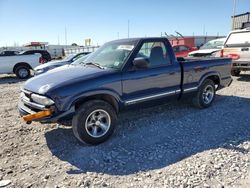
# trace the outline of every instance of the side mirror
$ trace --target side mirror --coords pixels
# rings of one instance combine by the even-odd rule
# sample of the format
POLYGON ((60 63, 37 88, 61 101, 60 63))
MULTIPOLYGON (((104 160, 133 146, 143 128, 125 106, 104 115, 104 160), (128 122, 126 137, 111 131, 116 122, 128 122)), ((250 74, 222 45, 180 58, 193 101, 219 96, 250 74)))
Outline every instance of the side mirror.
POLYGON ((135 58, 133 62, 133 65, 138 69, 147 69, 149 67, 149 63, 147 59, 146 58, 138 57, 139 58, 135 58))

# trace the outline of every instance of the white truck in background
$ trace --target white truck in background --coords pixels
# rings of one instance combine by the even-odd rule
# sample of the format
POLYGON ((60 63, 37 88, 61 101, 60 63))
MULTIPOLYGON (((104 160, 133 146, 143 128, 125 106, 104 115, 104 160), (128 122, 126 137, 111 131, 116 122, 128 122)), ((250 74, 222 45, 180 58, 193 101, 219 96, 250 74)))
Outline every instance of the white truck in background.
POLYGON ((228 57, 232 58, 233 62, 232 63, 232 67, 231 74, 234 76, 240 76, 241 71, 250 71, 250 27, 248 27, 248 28, 240 30, 235 30, 229 33, 226 40, 224 44, 224 47, 221 53, 221 57, 228 57))
POLYGON ((0 74, 10 74, 15 73, 18 78, 23 79, 29 78, 31 74, 31 70, 33 69, 41 63, 43 62, 41 56, 42 55, 35 53, 37 54, 27 55, 22 55, 8 56, 4 56, 0 57, 0 74))

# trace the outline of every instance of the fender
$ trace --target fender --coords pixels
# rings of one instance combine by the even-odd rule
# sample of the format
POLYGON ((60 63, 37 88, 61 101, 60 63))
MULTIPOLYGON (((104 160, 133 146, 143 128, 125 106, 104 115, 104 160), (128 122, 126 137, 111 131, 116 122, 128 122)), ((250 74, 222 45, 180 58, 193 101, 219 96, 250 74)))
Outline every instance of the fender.
POLYGON ((202 76, 199 81, 198 86, 199 88, 205 80, 209 77, 213 76, 217 76, 219 78, 219 82, 221 82, 221 76, 218 72, 214 71, 210 71, 212 72, 209 72, 202 76))
POLYGON ((106 89, 100 89, 102 90, 97 90, 85 92, 75 96, 70 99, 71 100, 61 106, 63 110, 63 111, 67 111, 68 110, 73 106, 75 106, 75 104, 79 101, 84 100, 86 98, 96 95, 108 95, 114 98, 116 101, 119 107, 121 104, 121 98, 119 94, 114 91, 106 89))

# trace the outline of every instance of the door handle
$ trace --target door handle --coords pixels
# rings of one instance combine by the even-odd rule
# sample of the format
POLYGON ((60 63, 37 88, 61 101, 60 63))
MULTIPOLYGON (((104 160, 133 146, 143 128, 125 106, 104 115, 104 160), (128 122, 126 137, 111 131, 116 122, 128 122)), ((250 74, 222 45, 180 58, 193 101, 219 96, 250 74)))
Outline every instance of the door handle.
POLYGON ((249 51, 249 48, 242 48, 241 51, 249 51))

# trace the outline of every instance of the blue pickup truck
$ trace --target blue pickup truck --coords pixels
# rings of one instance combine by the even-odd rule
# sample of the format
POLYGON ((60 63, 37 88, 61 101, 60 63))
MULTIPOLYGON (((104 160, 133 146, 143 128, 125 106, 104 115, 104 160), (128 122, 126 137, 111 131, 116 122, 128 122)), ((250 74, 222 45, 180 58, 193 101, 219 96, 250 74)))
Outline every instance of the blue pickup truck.
POLYGON ((107 140, 113 132, 116 125, 117 117, 118 113, 122 110, 131 107, 141 108, 145 105, 150 105, 177 100, 186 97, 192 99, 194 105, 200 108, 207 108, 213 103, 216 91, 231 84, 232 80, 230 73, 231 69, 231 59, 227 58, 185 59, 181 58, 177 59, 167 38, 137 38, 133 39, 125 39, 108 42, 91 55, 81 64, 66 65, 52 70, 48 72, 30 79, 23 85, 21 95, 18 106, 20 114, 27 123, 34 121, 39 121, 43 123, 60 122, 68 120, 72 120, 72 127, 74 134, 78 140, 84 143, 96 145, 107 140))

